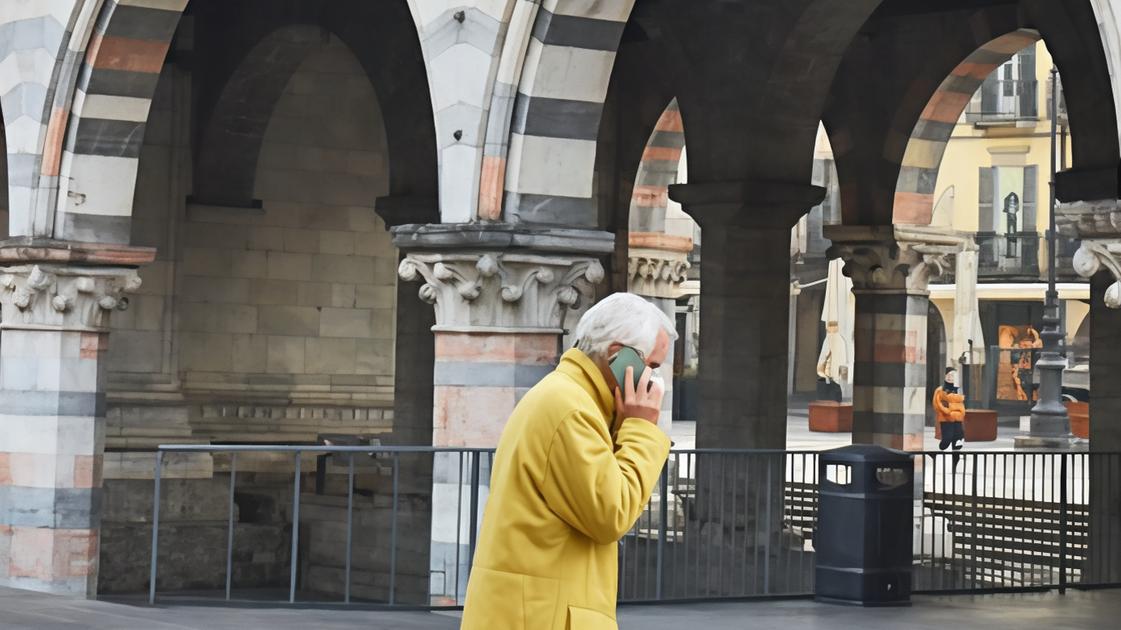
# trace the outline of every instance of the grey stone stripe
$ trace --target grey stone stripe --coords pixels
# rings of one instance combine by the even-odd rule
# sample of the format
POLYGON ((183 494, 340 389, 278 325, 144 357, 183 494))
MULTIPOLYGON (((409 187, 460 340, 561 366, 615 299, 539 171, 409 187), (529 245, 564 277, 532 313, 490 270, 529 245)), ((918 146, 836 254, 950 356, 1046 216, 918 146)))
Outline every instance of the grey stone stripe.
POLYGON ((22 527, 71 529, 90 529, 98 527, 100 519, 101 488, 40 488, 16 486, 0 486, 0 524, 22 527))
POLYGON ((138 158, 143 144, 143 138, 146 125, 144 122, 112 120, 93 118, 83 118, 77 127, 71 148, 74 153, 79 154, 117 157, 138 158))
MULTIPOLYGON (((98 32, 113 37, 158 41, 170 41, 176 30, 181 13, 177 11, 128 5, 118 6, 104 8, 97 25, 98 32)), ((115 0, 111 0, 113 4, 117 4, 115 0)))
POLYGON ((613 51, 617 49, 626 23, 584 17, 554 14, 540 7, 535 21, 532 36, 539 41, 547 45, 606 51, 613 51))
POLYGON ((448 362, 436 360, 434 368, 433 384, 449 386, 454 385, 523 388, 531 387, 555 369, 553 365, 528 365, 494 362, 448 362))
POLYGON ((593 199, 585 198, 507 192, 505 198, 505 213, 509 221, 545 225, 593 227, 598 226, 598 212, 593 199))
POLYGON ((31 50, 42 48, 54 54, 62 43, 66 32, 65 27, 51 16, 43 16, 29 19, 0 23, 0 61, 16 51, 31 50))
POLYGON ((124 244, 129 244, 131 236, 131 216, 117 216, 82 214, 71 211, 64 214, 61 237, 72 241, 124 244))
POLYGON ((40 391, 24 391, 0 390, 0 414, 19 416, 55 416, 104 417, 106 408, 104 392, 40 391))
POLYGON ((962 94, 973 95, 981 85, 982 81, 968 76, 948 75, 939 86, 939 91, 944 92, 950 92, 962 94))
POLYGON ((905 364, 896 364, 857 362, 854 365, 854 375, 862 375, 854 382, 854 386, 877 387, 926 387, 925 365, 905 364), (913 365, 917 369, 907 369, 913 365))
POLYGON ((150 99, 154 93, 159 79, 159 73, 136 72, 108 69, 95 69, 89 66, 84 66, 78 82, 78 88, 88 94, 93 94, 150 99))
MULTIPOLYGON (((640 179, 634 183, 641 186, 658 186, 667 187, 671 184, 676 183, 678 174, 676 169, 669 170, 665 170, 658 168, 647 168, 641 175, 640 179)), ((643 165, 648 165, 652 162, 643 162, 643 165)))
POLYGON ((897 184, 897 192, 914 192, 926 194, 933 194, 935 189, 938 170, 917 167, 901 166, 897 184))
POLYGON ((912 137, 926 140, 943 142, 947 141, 952 133, 956 123, 949 123, 931 120, 920 119, 916 124, 912 137))
POLYGON ((598 135, 603 103, 538 97, 531 97, 519 92, 515 103, 512 122, 512 131, 524 135, 584 140, 595 140, 598 135))
POLYGON ((654 130, 646 146, 680 149, 684 146, 685 141, 684 132, 678 131, 654 130))
POLYGON ((517 95, 516 86, 507 83, 497 82, 492 95, 491 107, 488 113, 487 129, 484 146, 484 156, 505 156, 507 152, 510 128, 517 95))

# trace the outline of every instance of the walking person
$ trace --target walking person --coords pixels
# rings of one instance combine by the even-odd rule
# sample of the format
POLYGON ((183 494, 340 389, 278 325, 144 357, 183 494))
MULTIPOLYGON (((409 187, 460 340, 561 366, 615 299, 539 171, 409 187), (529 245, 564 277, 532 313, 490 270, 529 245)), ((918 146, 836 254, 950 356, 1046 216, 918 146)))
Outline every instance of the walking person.
POLYGON ((954 451, 953 462, 955 468, 959 457, 956 452, 963 448, 965 438, 963 424, 965 412, 964 396, 960 393, 956 384, 957 378, 957 372, 952 367, 946 369, 944 381, 935 391, 932 402, 935 411, 936 421, 940 424, 941 438, 938 448, 943 451, 950 447, 954 451))
POLYGON ((607 297, 587 311, 575 329, 576 347, 564 353, 557 368, 526 393, 513 411, 503 431, 495 454, 490 488, 467 592, 461 627, 466 630, 615 630, 619 539, 634 525, 647 503, 669 453, 670 440, 657 425, 664 389, 656 373, 676 336, 674 324, 663 312, 636 295, 619 293, 607 297))

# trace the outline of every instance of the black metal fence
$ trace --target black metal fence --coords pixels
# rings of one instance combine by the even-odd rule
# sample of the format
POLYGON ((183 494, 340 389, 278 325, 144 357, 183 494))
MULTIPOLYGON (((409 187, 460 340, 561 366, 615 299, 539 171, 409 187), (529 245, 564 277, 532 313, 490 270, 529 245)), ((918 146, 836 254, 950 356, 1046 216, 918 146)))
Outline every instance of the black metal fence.
MULTIPOLYGON (((161 474, 167 453, 195 452, 213 456, 216 471, 229 472, 225 549, 196 549, 199 554, 225 553, 225 582, 190 594, 215 599, 254 599, 321 604, 333 603, 426 608, 462 605, 488 489, 493 452, 487 449, 437 449, 424 447, 242 446, 190 445, 160 447, 155 478, 149 601, 178 590, 161 586, 177 564, 192 562, 168 537, 185 534, 161 516, 161 474), (240 497, 239 462, 251 469, 260 458, 290 463, 290 504, 277 512, 291 524, 287 556, 287 580, 259 580, 238 564, 255 561, 238 548, 250 543, 240 523, 253 508, 240 497)), ((934 452, 914 454, 921 485, 914 502, 913 586, 917 592, 974 592, 1121 585, 1121 454, 1057 452, 934 452)), ((619 545, 619 602, 643 602, 810 595, 814 592, 814 533, 817 527, 818 452, 705 449, 672 452, 648 506, 619 545)))

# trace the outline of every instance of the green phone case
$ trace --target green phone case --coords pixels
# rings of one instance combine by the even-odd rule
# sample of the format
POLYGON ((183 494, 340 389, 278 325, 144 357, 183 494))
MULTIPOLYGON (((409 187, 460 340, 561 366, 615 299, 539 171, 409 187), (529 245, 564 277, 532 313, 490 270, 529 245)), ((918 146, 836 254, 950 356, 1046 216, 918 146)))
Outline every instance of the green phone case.
POLYGON ((645 363, 637 351, 630 347, 623 347, 611 362, 610 367, 617 383, 621 385, 624 381, 627 367, 633 367, 633 372, 632 387, 637 390, 639 380, 643 372, 646 367, 645 363))

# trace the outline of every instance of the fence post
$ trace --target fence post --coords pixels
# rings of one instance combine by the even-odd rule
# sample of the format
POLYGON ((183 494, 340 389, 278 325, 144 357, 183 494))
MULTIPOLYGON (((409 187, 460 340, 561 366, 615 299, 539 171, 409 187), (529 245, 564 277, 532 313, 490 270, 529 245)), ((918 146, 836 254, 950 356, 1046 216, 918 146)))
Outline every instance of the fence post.
POLYGON ((1060 470, 1060 506, 1059 557, 1059 595, 1065 595, 1067 583, 1067 530, 1068 492, 1067 487, 1068 453, 1060 454, 1061 461, 1060 470))
POLYGON ((150 579, 149 597, 148 601, 150 606, 155 603, 156 581, 158 566, 158 541, 161 475, 163 456, 163 450, 157 450, 154 477, 153 514, 151 550, 150 579))
POLYGON ((289 603, 295 603, 295 598, 298 556, 299 527, 300 488, 301 482, 301 453, 297 450, 295 453, 295 466, 293 500, 294 500, 293 513, 293 526, 291 542, 290 584, 289 603))
POLYGON ((473 559, 477 540, 479 488, 480 478, 480 459, 482 455, 482 450, 473 452, 470 485, 471 483, 471 494, 469 506, 469 556, 467 559, 468 577, 473 566, 473 559))
POLYGON ((664 549, 667 531, 668 511, 668 483, 669 461, 668 457, 663 468, 660 480, 660 490, 659 527, 656 557, 656 583, 655 587, 656 599, 660 601, 662 597, 662 587, 664 560, 664 549))

